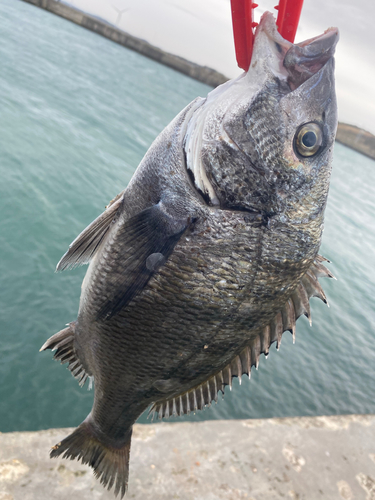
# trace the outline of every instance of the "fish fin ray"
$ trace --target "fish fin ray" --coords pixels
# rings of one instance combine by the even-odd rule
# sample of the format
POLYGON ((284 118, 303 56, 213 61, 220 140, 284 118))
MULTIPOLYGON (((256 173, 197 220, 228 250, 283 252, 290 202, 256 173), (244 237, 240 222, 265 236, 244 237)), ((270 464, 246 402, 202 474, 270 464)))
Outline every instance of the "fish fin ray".
POLYGON ((143 211, 126 221, 117 236, 120 247, 125 250, 117 253, 110 264, 115 269, 121 269, 121 273, 117 272, 117 277, 113 279, 111 296, 100 308, 96 320, 111 318, 129 303, 147 284, 150 279, 166 261, 169 257, 178 241, 187 228, 189 223, 188 217, 184 220, 175 218, 164 211, 160 203, 143 211), (124 269, 123 262, 126 261, 126 268, 124 269))
POLYGON ((92 258, 95 254, 101 243, 104 239, 110 228, 122 203, 122 197, 119 197, 109 204, 108 208, 88 226, 80 234, 70 245, 68 250, 60 260, 56 267, 56 271, 62 271, 68 269, 72 269, 78 266, 89 263, 92 258))
POLYGON ((121 447, 110 446, 103 443, 99 438, 89 416, 75 431, 59 443, 53 447, 50 453, 50 458, 55 458, 62 455, 62 458, 76 459, 84 464, 87 464, 93 468, 95 477, 100 480, 101 484, 109 490, 113 488, 116 497, 119 493, 121 499, 127 491, 129 470, 129 462, 132 428, 132 426, 125 432, 121 447))
POLYGON ((71 322, 68 327, 58 332, 48 339, 40 349, 42 351, 49 349, 56 351, 54 354, 54 359, 59 360, 61 364, 68 363, 68 368, 76 379, 81 387, 84 385, 88 377, 91 376, 84 368, 75 351, 74 344, 75 326, 75 322, 71 322))
POLYGON ((181 415, 190 413, 191 409, 202 409, 217 400, 219 390, 224 394, 225 386, 232 386, 233 377, 241 378, 243 374, 251 375, 252 366, 258 367, 261 353, 268 355, 271 346, 275 341, 279 350, 282 336, 285 331, 290 331, 295 341, 296 321, 303 314, 310 317, 309 299, 316 296, 326 303, 328 302, 317 278, 324 276, 328 277, 333 276, 326 268, 322 269, 321 262, 328 260, 318 255, 313 264, 300 280, 299 284, 281 309, 275 316, 252 341, 221 370, 200 384, 184 392, 173 397, 155 402, 150 409, 150 413, 158 413, 159 418, 167 417, 173 415, 181 415))
POLYGON ((189 414, 198 410, 202 410, 205 406, 210 406, 212 401, 217 401, 219 390, 224 394, 224 378, 223 373, 219 372, 198 385, 171 398, 156 402, 152 405, 149 411, 149 414, 159 413, 158 414, 159 419, 163 418, 167 418, 171 416, 181 416, 184 414, 189 414))

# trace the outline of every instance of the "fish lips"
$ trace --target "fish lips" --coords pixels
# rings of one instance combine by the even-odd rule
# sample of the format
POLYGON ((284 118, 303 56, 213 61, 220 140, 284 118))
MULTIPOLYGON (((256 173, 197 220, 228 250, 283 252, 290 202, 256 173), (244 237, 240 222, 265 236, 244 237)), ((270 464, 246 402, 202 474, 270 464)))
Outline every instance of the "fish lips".
POLYGON ((256 73, 269 72, 282 79, 286 79, 292 92, 321 69, 334 55, 336 46, 339 39, 339 32, 337 28, 329 28, 322 34, 315 37, 296 44, 294 44, 283 38, 277 30, 276 22, 273 16, 270 12, 266 12, 262 17, 255 33, 255 42, 252 63, 247 73, 252 80, 256 73), (259 61, 262 69, 257 68, 259 61))
POLYGON ((324 34, 309 40, 293 45, 287 52, 284 58, 283 65, 289 74, 287 80, 292 92, 322 69, 326 63, 333 57, 337 43, 339 39, 339 32, 337 28, 329 28, 324 34))

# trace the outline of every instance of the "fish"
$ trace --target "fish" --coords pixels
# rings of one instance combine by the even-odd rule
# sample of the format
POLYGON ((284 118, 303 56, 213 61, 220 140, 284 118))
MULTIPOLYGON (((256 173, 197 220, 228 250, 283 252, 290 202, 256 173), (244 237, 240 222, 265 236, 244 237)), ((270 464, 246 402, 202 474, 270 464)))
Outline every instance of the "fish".
POLYGON ((88 378, 94 382, 94 400, 91 412, 72 433, 52 448, 50 456, 76 459, 91 466, 103 486, 123 497, 127 492, 132 425, 147 408, 160 418, 191 413, 210 405, 233 379, 250 373, 262 354, 267 355, 273 342, 279 347, 283 333, 289 330, 295 339, 296 320, 303 315, 310 319, 309 297, 327 300, 318 278, 333 277, 319 253, 329 186, 337 117, 334 77, 334 52, 339 36, 337 28, 331 28, 321 35, 294 45, 279 34, 272 14, 265 12, 256 30, 252 60, 248 71, 211 91, 206 98, 198 97, 182 110, 153 142, 126 188, 110 202, 105 211, 75 239, 56 267, 58 271, 89 263, 82 287, 77 319, 49 339, 41 348, 55 351, 54 358, 66 364, 82 386, 88 378))

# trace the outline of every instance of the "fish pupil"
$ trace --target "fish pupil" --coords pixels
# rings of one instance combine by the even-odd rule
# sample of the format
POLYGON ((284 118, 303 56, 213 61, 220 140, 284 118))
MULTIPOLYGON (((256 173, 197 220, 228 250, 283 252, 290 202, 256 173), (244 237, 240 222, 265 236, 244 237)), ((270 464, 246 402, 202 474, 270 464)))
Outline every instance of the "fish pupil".
POLYGON ((302 142, 305 147, 310 148, 314 146, 315 146, 317 139, 316 135, 313 131, 309 131, 304 134, 302 138, 302 142))

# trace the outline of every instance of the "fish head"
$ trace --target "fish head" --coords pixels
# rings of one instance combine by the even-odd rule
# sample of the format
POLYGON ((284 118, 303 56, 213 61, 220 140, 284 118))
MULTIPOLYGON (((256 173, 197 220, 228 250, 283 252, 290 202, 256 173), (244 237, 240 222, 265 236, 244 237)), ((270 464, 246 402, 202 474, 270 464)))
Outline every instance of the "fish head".
POLYGON ((252 60, 249 70, 238 78, 222 85, 210 93, 189 124, 185 145, 188 169, 192 172, 195 184, 208 203, 226 209, 234 208, 247 210, 268 219, 272 217, 288 218, 297 222, 308 219, 324 210, 328 192, 333 146, 337 125, 337 110, 334 82, 334 61, 333 56, 338 37, 338 30, 332 27, 322 35, 298 44, 292 44, 279 34, 272 14, 265 12, 256 31, 252 60))

